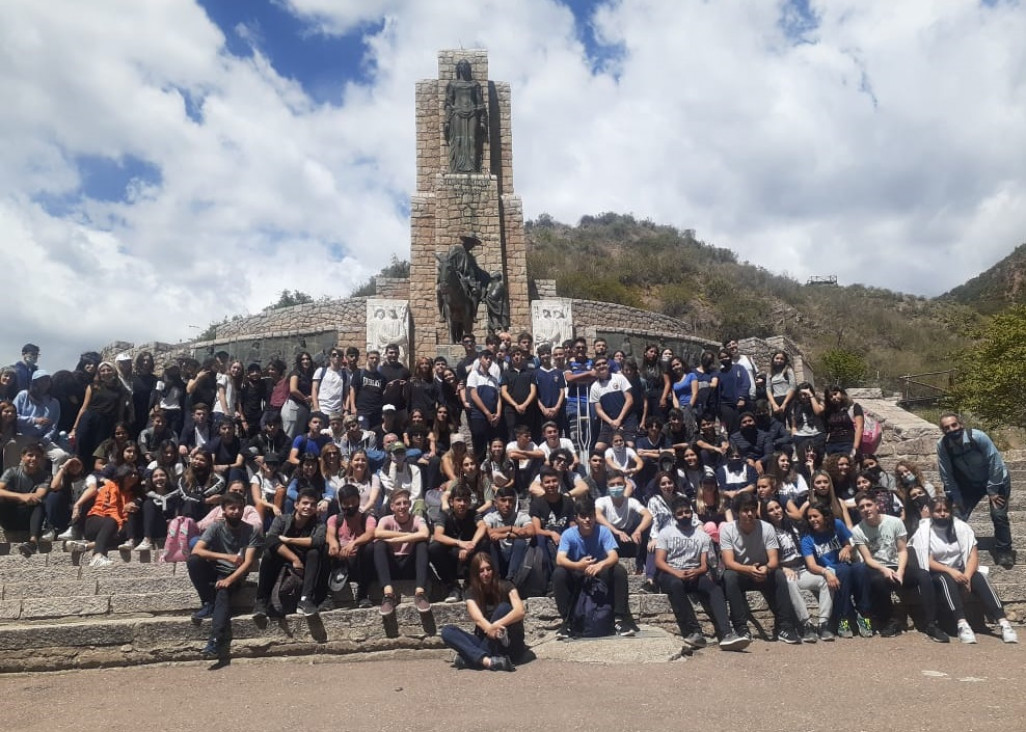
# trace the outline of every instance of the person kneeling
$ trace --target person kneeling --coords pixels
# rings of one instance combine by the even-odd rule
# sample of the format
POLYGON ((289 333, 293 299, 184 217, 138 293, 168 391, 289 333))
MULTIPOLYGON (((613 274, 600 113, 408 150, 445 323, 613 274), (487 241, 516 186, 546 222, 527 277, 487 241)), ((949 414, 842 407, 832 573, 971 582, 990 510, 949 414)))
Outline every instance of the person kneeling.
POLYGON ((195 623, 209 617, 213 619, 208 643, 202 652, 204 656, 226 657, 232 636, 230 616, 231 595, 239 588, 255 562, 263 541, 260 531, 242 520, 246 500, 238 493, 227 493, 222 502, 223 520, 215 522, 204 531, 187 560, 188 574, 202 602, 202 608, 191 616, 195 623))
POLYGON ((491 557, 484 552, 475 554, 470 564, 469 585, 466 602, 468 614, 476 625, 473 635, 454 625, 442 627, 441 636, 444 643, 455 652, 453 663, 456 668, 482 668, 497 671, 515 671, 513 661, 521 658, 525 650, 523 621, 525 610, 518 592, 510 582, 499 578, 491 557))
POLYGON ((319 613, 316 598, 319 590, 318 581, 323 563, 326 543, 326 526, 316 520, 316 510, 319 496, 315 489, 303 488, 298 494, 293 513, 276 516, 267 535, 266 546, 260 567, 257 594, 252 617, 259 620, 267 617, 272 590, 284 565, 290 563, 295 573, 302 576, 302 589, 297 608, 305 617, 313 616, 319 613))
POLYGON ((625 569, 620 565, 616 541, 609 529, 597 524, 594 503, 590 497, 581 497, 574 502, 576 525, 563 532, 560 539, 552 582, 558 610, 564 621, 557 634, 557 638, 565 639, 572 636, 573 631, 571 615, 574 609, 572 598, 581 592, 586 578, 600 578, 611 591, 615 634, 622 636, 634 636, 639 630, 628 609, 628 577, 625 569))
POLYGON ((706 640, 687 594, 694 593, 700 595, 713 623, 721 650, 741 651, 750 644, 750 639, 735 633, 729 624, 726 601, 722 589, 709 574, 708 555, 711 550, 711 539, 703 529, 694 525, 694 514, 689 499, 678 495, 671 504, 674 520, 660 531, 656 539, 655 564, 661 589, 667 594, 685 644, 684 655, 706 646, 706 640))

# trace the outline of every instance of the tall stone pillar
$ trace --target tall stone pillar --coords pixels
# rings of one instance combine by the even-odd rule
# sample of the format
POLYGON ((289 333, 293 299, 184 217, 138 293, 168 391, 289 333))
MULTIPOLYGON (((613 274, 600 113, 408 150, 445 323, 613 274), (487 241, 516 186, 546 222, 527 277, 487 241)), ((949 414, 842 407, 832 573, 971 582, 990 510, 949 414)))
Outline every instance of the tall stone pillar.
MULTIPOLYGON (((480 268, 488 273, 502 273, 508 294, 511 331, 530 330, 530 317, 522 204, 513 189, 510 84, 488 80, 487 52, 483 50, 443 50, 438 53, 438 78, 419 81, 416 86, 417 161, 417 192, 411 200, 411 244, 410 309, 413 322, 414 353, 419 356, 453 352, 462 353, 462 349, 453 349, 448 328, 439 311, 437 299, 438 256, 444 257, 452 246, 459 243, 461 234, 474 233, 482 243, 472 251, 480 268), (472 79, 480 83, 487 113, 487 138, 481 143, 480 172, 451 172, 449 149, 445 135, 447 85, 457 79, 457 64, 462 61, 469 63, 472 79)), ((487 332, 488 310, 483 302, 478 310, 473 332, 482 343, 487 332)))

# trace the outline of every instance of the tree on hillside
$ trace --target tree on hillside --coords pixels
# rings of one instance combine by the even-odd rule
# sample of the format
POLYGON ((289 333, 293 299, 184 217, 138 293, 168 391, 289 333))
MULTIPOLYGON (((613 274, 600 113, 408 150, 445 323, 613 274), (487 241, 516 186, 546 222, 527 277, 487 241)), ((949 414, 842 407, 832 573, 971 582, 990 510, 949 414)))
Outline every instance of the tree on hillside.
POLYGON ((819 359, 825 381, 832 385, 837 385, 845 388, 857 385, 865 378, 868 369, 865 359, 861 353, 843 348, 833 348, 824 352, 819 359))
POLYGON ((951 401, 958 409, 971 412, 988 424, 1026 427, 1026 337, 1026 305, 1017 305, 992 318, 984 328, 979 342, 960 353, 957 359, 959 370, 956 384, 951 394, 951 401))

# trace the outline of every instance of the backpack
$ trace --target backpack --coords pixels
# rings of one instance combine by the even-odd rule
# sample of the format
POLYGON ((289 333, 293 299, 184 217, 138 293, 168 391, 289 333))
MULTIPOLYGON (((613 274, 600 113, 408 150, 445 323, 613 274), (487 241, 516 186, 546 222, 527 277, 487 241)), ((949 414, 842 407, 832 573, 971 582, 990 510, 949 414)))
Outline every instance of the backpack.
POLYGON ((536 546, 529 546, 521 564, 511 580, 522 598, 545 597, 550 572, 546 569, 546 553, 543 548, 536 546))
POLYGON ((614 621, 611 600, 611 594, 605 582, 596 577, 585 577, 572 612, 573 625, 579 634, 584 637, 599 637, 612 635, 614 631, 614 621))
POLYGON ((191 552, 190 541, 200 534, 198 526, 194 519, 184 516, 176 516, 168 523, 168 533, 165 541, 162 562, 186 562, 191 552))
POLYGON ((279 572, 271 594, 271 606, 283 616, 295 613, 302 593, 303 575, 290 564, 286 563, 279 572))
POLYGON ((878 421, 867 413, 863 412, 863 416, 864 422, 862 434, 862 439, 860 443, 859 453, 863 455, 874 455, 882 440, 882 429, 878 421))

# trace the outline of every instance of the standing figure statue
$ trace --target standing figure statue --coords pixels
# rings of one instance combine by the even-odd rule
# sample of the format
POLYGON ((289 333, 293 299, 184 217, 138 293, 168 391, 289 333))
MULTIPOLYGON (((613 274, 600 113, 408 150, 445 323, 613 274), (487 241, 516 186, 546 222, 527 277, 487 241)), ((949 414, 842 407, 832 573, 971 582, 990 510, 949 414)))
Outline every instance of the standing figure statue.
POLYGON ((484 298, 488 313, 488 330, 494 333, 509 330, 510 326, 510 312, 507 294, 507 290, 502 271, 496 271, 491 274, 484 298))
POLYGON ((460 343, 464 335, 473 332, 478 307, 482 300, 488 283, 488 275, 479 268, 471 250, 482 242, 474 234, 460 235, 461 243, 452 246, 444 257, 437 255, 438 263, 438 276, 436 290, 439 312, 448 325, 452 344, 460 343))
POLYGON ((444 135, 449 148, 449 169, 451 173, 480 173, 483 144, 487 137, 488 120, 486 103, 481 84, 473 80, 470 63, 464 59, 456 63, 456 79, 449 82, 446 89, 444 135))

